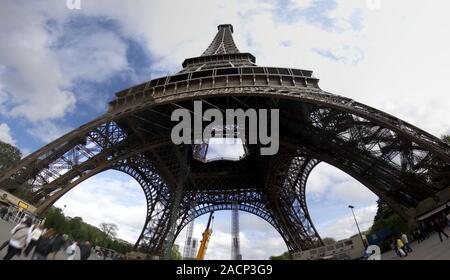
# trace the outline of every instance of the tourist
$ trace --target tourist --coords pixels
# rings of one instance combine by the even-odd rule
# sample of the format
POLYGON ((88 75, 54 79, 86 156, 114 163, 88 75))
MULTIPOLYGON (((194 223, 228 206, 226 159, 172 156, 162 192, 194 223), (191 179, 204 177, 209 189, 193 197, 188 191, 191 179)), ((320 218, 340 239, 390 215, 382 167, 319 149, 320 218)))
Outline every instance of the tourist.
POLYGON ((445 228, 446 226, 437 216, 433 222, 433 229, 437 232, 439 236, 440 242, 443 242, 442 234, 443 235, 448 239, 449 237, 445 232, 445 228))
POLYGON ((33 226, 33 228, 30 234, 29 234, 27 242, 28 244, 25 250, 24 251, 24 255, 26 256, 30 255, 29 254, 36 245, 41 236, 43 235, 44 231, 44 227, 41 225, 36 225, 38 226, 33 226))
POLYGON ((402 243, 403 241, 404 247, 406 252, 409 253, 413 251, 409 244, 409 240, 407 235, 404 233, 402 233, 401 237, 402 243))
POLYGON ((429 236, 431 232, 431 226, 428 224, 430 223, 422 222, 420 226, 420 228, 422 235, 423 241, 429 238, 429 236))
POLYGON ((41 236, 37 242, 35 250, 32 257, 32 260, 47 260, 47 258, 49 254, 52 250, 53 240, 54 242, 55 230, 53 229, 49 229, 41 236))
POLYGON ((12 208, 8 208, 8 211, 5 215, 4 220, 9 221, 11 221, 13 214, 13 210, 12 208))
POLYGON ((1 206, 0 211, 0 217, 1 219, 5 219, 6 214, 7 216, 8 211, 8 207, 4 206, 1 206))
POLYGON ((390 242, 391 249, 395 252, 395 254, 399 256, 400 257, 402 257, 402 255, 398 249, 396 240, 394 239, 393 238, 390 242))
POLYGON ((52 245, 51 256, 52 256, 51 259, 55 260, 56 256, 58 253, 60 251, 65 248, 65 247, 67 240, 67 235, 64 235, 60 233, 55 236, 54 241, 52 245))
POLYGON ((80 248, 77 241, 74 241, 73 244, 68 247, 67 247, 66 251, 67 255, 68 255, 67 260, 80 260, 80 248))
POLYGON ((418 228, 414 230, 413 233, 413 239, 418 241, 418 243, 421 243, 423 241, 422 238, 422 234, 420 230, 420 228, 418 228))
POLYGON ((403 257, 407 257, 408 255, 406 250, 405 249, 404 243, 402 242, 401 238, 398 238, 396 241, 397 249, 399 252, 402 258, 403 257))
POLYGON ((91 248, 92 248, 89 241, 87 241, 80 244, 80 260, 87 260, 90 256, 91 252, 91 248))
POLYGON ((447 224, 449 228, 450 226, 450 211, 449 211, 446 217, 447 221, 447 224))
POLYGON ((15 255, 20 255, 23 249, 25 248, 28 236, 30 233, 32 222, 31 218, 27 218, 24 222, 19 224, 12 229, 11 234, 12 235, 9 241, 8 248, 8 250, 6 254, 3 259, 8 260, 12 259, 15 255))

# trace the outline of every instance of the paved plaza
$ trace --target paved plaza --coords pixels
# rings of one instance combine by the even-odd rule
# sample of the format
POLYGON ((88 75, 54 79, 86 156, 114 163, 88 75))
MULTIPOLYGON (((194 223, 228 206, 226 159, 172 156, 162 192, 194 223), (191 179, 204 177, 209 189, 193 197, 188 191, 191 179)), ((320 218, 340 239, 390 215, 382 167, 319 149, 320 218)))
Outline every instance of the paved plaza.
MULTIPOLYGON (((420 243, 414 242, 411 245, 413 252, 409 254, 407 258, 401 258, 392 251, 387 252, 381 255, 383 260, 446 260, 450 260, 450 238, 446 240, 443 235, 443 242, 440 242, 439 237, 437 233, 432 233, 428 239, 420 243)), ((450 230, 447 228, 446 233, 450 236, 450 230)))

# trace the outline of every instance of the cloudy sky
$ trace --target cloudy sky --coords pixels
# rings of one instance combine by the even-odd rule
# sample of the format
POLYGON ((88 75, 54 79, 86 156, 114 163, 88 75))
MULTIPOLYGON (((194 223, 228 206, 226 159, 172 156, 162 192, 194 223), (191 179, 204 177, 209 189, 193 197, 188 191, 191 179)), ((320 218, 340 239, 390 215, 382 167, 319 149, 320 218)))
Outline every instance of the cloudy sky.
MULTIPOLYGON (((202 1, 159 1, 81 0, 81 9, 68 9, 65 0, 42 1, 2 0, 0 6, 0 139, 16 145, 27 154, 105 112, 107 103, 117 91, 148 80, 180 70, 183 59, 201 54, 216 33, 218 23, 234 24, 234 38, 240 50, 254 53, 259 65, 270 65, 314 70, 314 75, 321 79, 321 89, 349 97, 397 116, 437 136, 450 132, 449 101, 447 90, 450 65, 450 45, 447 14, 450 7, 449 1, 373 0, 304 0, 258 1, 254 0, 202 1)), ((119 236, 133 242, 140 232, 145 214, 144 196, 138 185, 130 178, 115 172, 107 172, 86 181, 58 202, 58 206, 66 205, 65 214, 82 216, 89 223, 114 222, 120 226, 119 236)), ((312 217, 321 235, 342 238, 357 232, 347 204, 355 204, 357 216, 364 228, 369 227, 376 209, 376 197, 350 177, 330 166, 322 164, 314 170, 308 183, 308 203, 312 217)), ((242 213, 242 252, 244 258, 263 259, 286 249, 279 235, 264 221, 242 213)), ((230 244, 230 214, 218 213, 207 258, 229 258, 230 244)), ((199 238, 206 223, 206 216, 196 220, 195 235, 199 238)), ((176 241, 182 245, 184 235, 176 241)))

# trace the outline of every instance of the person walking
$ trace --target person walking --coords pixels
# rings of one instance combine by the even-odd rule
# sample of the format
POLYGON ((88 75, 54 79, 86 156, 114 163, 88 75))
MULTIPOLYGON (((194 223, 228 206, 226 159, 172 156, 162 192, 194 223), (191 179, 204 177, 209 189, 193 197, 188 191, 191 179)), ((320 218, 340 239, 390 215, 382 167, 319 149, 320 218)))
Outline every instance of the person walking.
POLYGON ((67 241, 66 240, 64 237, 64 235, 59 233, 55 236, 54 241, 52 247, 51 253, 52 255, 52 259, 55 260, 57 253, 64 248, 67 241))
POLYGON ((405 247, 403 242, 402 242, 401 238, 398 238, 396 241, 397 248, 402 258, 403 257, 407 257, 408 255, 408 254, 404 247, 405 247))
POLYGON ((450 210, 446 217, 447 221, 447 224, 449 228, 450 226, 450 210))
POLYGON ((45 231, 43 225, 37 225, 36 227, 35 225, 28 237, 28 241, 27 242, 28 244, 24 251, 24 255, 27 257, 36 245, 38 241, 45 231))
POLYGON ((47 258, 49 254, 52 250, 53 240, 54 242, 55 230, 53 229, 49 229, 41 236, 37 242, 35 250, 32 257, 32 260, 47 260, 47 258))
POLYGON ((404 247, 407 252, 407 253, 411 253, 413 251, 409 244, 409 240, 407 235, 404 233, 402 233, 401 238, 402 241, 404 245, 404 247))
POLYGON ((89 241, 87 241, 80 244, 80 260, 87 260, 90 256, 92 247, 91 246, 89 241))
POLYGON ((8 250, 6 254, 3 259, 4 260, 8 260, 12 259, 15 255, 20 255, 23 249, 25 248, 28 236, 30 233, 31 226, 32 224, 32 220, 31 218, 27 218, 23 223, 19 224, 12 229, 11 234, 12 235, 9 241, 8 248, 8 250))
POLYGON ((80 248, 77 241, 74 241, 72 245, 69 246, 66 250, 67 256, 68 254, 67 260, 80 260, 80 248))
POLYGON ((394 254, 399 255, 397 256, 402 257, 402 255, 401 255, 399 250, 398 249, 397 244, 395 239, 393 239, 389 242, 390 244, 391 249, 396 253, 394 254))
POLYGON ((8 208, 5 206, 1 206, 0 211, 0 217, 1 219, 5 219, 5 217, 8 212, 8 208))
POLYGON ((437 232, 439 236, 440 242, 443 242, 442 234, 443 235, 448 239, 449 237, 445 232, 445 227, 446 227, 443 223, 439 218, 435 218, 435 220, 433 222, 433 229, 437 232))

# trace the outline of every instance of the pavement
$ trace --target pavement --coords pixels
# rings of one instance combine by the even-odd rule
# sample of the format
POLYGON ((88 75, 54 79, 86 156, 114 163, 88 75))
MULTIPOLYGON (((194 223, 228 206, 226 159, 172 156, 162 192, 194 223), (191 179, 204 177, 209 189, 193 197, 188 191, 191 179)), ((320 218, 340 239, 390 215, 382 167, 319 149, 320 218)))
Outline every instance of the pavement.
MULTIPOLYGON (((392 250, 381 255, 382 260, 450 260, 450 238, 446 239, 443 235, 443 242, 441 242, 437 233, 432 233, 429 238, 420 243, 414 242, 409 245, 413 248, 413 252, 409 253, 407 257, 401 258, 397 255, 392 250)), ((450 229, 447 228, 446 232, 450 237, 450 229)))

